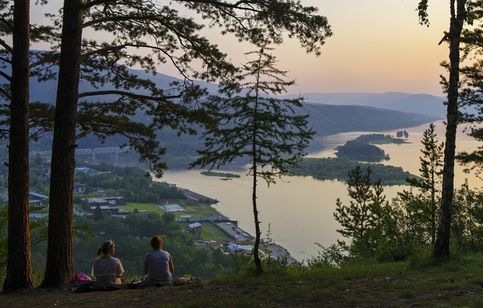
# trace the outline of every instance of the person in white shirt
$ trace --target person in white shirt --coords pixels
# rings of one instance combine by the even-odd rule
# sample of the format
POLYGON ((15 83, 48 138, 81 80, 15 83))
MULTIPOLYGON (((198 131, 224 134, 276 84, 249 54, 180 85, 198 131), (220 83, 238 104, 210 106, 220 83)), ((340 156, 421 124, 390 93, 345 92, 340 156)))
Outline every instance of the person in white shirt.
POLYGON ((125 272, 121 262, 118 258, 113 257, 115 250, 115 245, 113 241, 107 239, 97 251, 97 258, 92 267, 92 274, 95 278, 95 283, 99 285, 118 285, 122 284, 123 280, 123 275, 125 272))

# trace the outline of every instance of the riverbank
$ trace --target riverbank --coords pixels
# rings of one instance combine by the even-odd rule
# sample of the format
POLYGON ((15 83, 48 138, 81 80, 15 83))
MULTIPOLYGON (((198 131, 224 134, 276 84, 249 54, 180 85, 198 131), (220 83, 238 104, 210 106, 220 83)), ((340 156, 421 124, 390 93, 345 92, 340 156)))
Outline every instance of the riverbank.
MULTIPOLYGON (((211 205, 218 203, 218 200, 208 196, 197 193, 185 188, 178 187, 172 183, 170 185, 180 190, 187 197, 191 204, 176 205, 172 204, 160 206, 161 210, 171 212, 175 215, 177 222, 185 224, 188 230, 193 233, 198 240, 196 245, 210 249, 221 249, 227 253, 234 253, 251 254, 255 238, 248 232, 239 227, 237 221, 222 214, 215 208, 211 205)), ((261 254, 269 258, 285 262, 288 264, 294 264, 298 261, 291 256, 288 250, 282 246, 270 240, 261 239, 261 254)))

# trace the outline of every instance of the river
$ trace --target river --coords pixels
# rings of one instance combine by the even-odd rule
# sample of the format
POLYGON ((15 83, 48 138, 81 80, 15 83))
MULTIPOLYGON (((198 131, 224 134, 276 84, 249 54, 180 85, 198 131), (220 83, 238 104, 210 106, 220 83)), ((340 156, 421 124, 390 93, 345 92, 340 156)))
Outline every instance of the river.
MULTIPOLYGON (((345 183, 337 181, 321 181, 315 180, 310 177, 284 177, 268 187, 264 183, 260 182, 258 203, 259 207, 262 231, 262 237, 266 237, 270 225, 270 237, 277 243, 288 249, 292 256, 298 260, 308 259, 318 254, 318 246, 314 243, 319 243, 325 246, 335 242, 340 236, 336 231, 339 226, 333 216, 337 197, 341 199, 343 203, 348 203, 347 189, 345 183)), ((241 228, 254 234, 253 218, 251 208, 251 179, 240 171, 241 178, 225 181, 215 177, 202 176, 197 169, 188 171, 166 172, 162 180, 200 193, 221 201, 215 207, 219 212, 232 219, 238 221, 241 228)), ((428 124, 405 129, 409 134, 408 143, 399 145, 391 144, 380 145, 390 157, 386 164, 402 167, 408 171, 418 175, 420 142, 423 132, 429 125, 428 124)), ((366 132, 352 132, 328 136, 323 138, 327 150, 308 154, 311 157, 326 157, 333 156, 335 147, 366 132)), ((456 166, 455 185, 461 185, 467 178, 470 186, 479 188, 483 187, 483 182, 473 174, 464 174, 462 166, 456 166)), ((476 141, 466 135, 460 130, 458 134, 457 151, 476 149, 476 141)), ((404 187, 400 186, 387 186, 384 191, 388 199, 395 197, 404 187)), ((444 135, 444 126, 442 122, 436 122, 436 132, 441 140, 444 135)), ((397 130, 384 132, 394 135, 397 130)))

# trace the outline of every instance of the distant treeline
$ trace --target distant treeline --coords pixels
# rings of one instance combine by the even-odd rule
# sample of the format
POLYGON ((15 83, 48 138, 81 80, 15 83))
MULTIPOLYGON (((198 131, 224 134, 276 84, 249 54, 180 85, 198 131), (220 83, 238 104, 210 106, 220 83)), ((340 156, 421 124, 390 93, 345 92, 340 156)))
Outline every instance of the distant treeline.
POLYGON ((405 139, 395 138, 389 135, 385 134, 368 134, 366 135, 362 135, 356 138, 355 140, 361 142, 375 144, 399 144, 408 143, 405 139))
POLYGON ((334 180, 347 181, 349 172, 359 165, 364 169, 368 166, 370 166, 372 170, 372 180, 375 181, 381 180, 384 185, 394 185, 407 184, 406 179, 416 177, 410 173, 405 171, 400 167, 388 166, 381 164, 363 163, 353 160, 341 158, 303 158, 298 167, 291 170, 292 175, 311 176, 316 179, 321 180, 334 180))

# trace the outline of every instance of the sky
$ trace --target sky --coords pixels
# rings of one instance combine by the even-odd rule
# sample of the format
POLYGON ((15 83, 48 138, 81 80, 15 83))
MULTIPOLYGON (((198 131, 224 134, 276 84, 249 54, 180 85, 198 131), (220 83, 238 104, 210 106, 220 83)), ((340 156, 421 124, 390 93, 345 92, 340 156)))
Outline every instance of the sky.
MULTIPOLYGON (((320 10, 320 14, 327 17, 334 33, 327 41, 319 57, 306 53, 295 40, 288 40, 275 52, 280 62, 280 67, 289 71, 289 77, 296 81, 296 85, 288 91, 292 93, 325 92, 389 92, 393 91, 442 95, 439 75, 444 73, 439 64, 447 58, 448 49, 445 44, 437 46, 448 26, 449 6, 447 1, 430 1, 430 27, 418 25, 417 0, 339 0, 335 1, 313 0, 302 0, 303 4, 317 6, 320 10)), ((235 41, 230 41, 231 45, 225 48, 233 59, 240 54, 240 45, 235 41)))
MULTIPOLYGON (((288 71, 289 78, 296 80, 296 85, 288 89, 291 94, 318 92, 394 92, 427 93, 437 95, 442 95, 438 76, 444 72, 438 64, 447 58, 448 49, 445 44, 437 46, 449 24, 449 1, 434 0, 430 1, 429 13, 431 25, 428 27, 419 25, 416 9, 419 0, 300 0, 303 4, 319 7, 319 13, 327 17, 334 33, 326 42, 319 57, 306 53, 296 40, 286 40, 281 46, 275 46, 275 54, 279 60, 279 67, 288 71)), ((234 38, 220 35, 216 29, 206 30, 205 34, 223 49, 236 64, 242 62, 244 58, 243 53, 254 48, 246 44, 241 44, 234 38)), ((160 66, 158 72, 176 76, 176 69, 168 66, 160 66)), ((43 9, 34 12, 32 17, 34 21, 42 18, 43 9)), ((46 9, 52 10, 61 3, 53 1, 46 9)))

